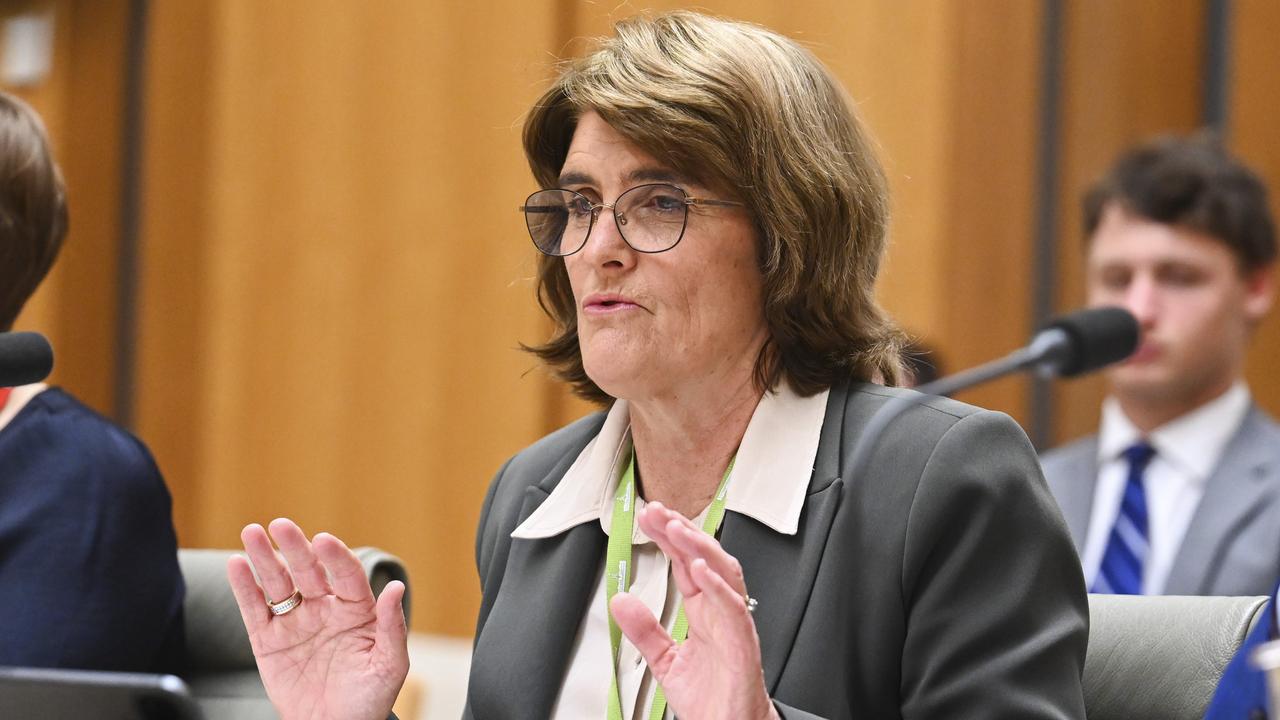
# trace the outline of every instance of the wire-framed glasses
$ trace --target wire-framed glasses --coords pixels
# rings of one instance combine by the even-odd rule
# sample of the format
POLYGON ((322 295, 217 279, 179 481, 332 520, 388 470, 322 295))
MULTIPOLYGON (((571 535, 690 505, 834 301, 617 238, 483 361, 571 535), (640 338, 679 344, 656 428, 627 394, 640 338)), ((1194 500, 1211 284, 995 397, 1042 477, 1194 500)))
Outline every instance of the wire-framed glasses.
POLYGON ((610 208, 622 238, 634 250, 644 253, 657 253, 672 249, 681 240, 687 224, 689 205, 740 207, 742 202, 691 197, 680 187, 665 183, 654 183, 636 186, 625 191, 612 203, 595 203, 578 192, 561 189, 551 189, 534 192, 519 209, 524 213, 529 232, 535 246, 544 254, 560 257, 574 254, 583 248, 601 210, 610 208))

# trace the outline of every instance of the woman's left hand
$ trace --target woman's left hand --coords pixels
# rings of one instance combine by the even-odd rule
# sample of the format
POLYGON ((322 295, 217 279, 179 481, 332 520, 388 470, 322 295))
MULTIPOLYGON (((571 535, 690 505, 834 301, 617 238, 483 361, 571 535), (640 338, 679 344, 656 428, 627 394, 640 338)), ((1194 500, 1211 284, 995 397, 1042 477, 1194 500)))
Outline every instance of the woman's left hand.
POLYGON ((746 602, 746 589, 740 564, 713 539, 684 517, 654 501, 640 512, 637 520, 644 531, 671 560, 673 576, 683 601, 689 629, 686 641, 677 645, 642 601, 627 593, 617 593, 609 606, 620 629, 646 661, 651 672, 662 687, 671 711, 684 720, 703 720, 718 718, 778 719, 765 687, 758 636, 746 602))

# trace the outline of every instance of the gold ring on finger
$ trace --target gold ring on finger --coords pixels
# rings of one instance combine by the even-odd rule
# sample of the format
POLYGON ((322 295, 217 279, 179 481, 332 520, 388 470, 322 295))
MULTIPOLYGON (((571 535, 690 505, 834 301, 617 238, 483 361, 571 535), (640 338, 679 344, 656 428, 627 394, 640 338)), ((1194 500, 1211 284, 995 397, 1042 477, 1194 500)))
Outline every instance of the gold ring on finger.
POLYGON ((272 614, 276 616, 280 616, 284 615, 298 607, 302 603, 303 598, 299 590, 295 589, 293 593, 283 601, 277 602, 273 602, 268 599, 267 604, 272 614))

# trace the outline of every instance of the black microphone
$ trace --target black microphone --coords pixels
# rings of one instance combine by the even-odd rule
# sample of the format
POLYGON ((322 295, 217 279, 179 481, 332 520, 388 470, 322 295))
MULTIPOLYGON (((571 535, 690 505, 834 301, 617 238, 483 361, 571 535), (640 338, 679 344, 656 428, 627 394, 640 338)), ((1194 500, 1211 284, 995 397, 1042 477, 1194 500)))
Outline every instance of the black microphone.
POLYGON ((891 398, 872 415, 851 456, 849 477, 858 477, 880 437, 891 422, 908 409, 935 396, 945 396, 1016 372, 1030 369, 1045 377, 1071 377, 1091 372, 1126 358, 1136 350, 1139 340, 1139 326, 1133 315, 1123 308, 1107 307, 1077 311, 1050 321, 1034 336, 1029 344, 1001 358, 918 387, 916 393, 891 398))
POLYGON ((0 387, 12 387, 43 381, 50 373, 53 366, 53 352, 49 342, 43 335, 33 332, 0 332, 0 387))
POLYGON ((1105 307, 1077 311, 1050 321, 1032 339, 1028 345, 994 361, 915 388, 923 394, 947 396, 964 389, 1022 370, 1032 369, 1043 377, 1072 377, 1091 372, 1126 358, 1136 350, 1139 339, 1139 326, 1133 315, 1123 308, 1105 307))

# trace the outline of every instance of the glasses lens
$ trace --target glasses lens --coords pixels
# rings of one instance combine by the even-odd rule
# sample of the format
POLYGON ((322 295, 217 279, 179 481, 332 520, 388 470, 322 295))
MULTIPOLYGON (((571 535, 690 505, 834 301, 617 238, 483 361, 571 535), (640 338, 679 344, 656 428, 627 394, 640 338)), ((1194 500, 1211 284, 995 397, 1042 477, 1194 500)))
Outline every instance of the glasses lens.
POLYGON ((535 246, 543 253, 555 256, 572 254, 582 247, 589 233, 592 211, 590 202, 579 194, 563 190, 545 190, 534 193, 527 199, 524 209, 528 229, 535 246))
POLYGON ((661 252, 669 249, 679 242, 684 230, 687 216, 686 194, 679 187, 663 184, 651 184, 635 187, 620 196, 616 206, 621 219, 619 227, 628 243, 634 248, 642 252, 661 252))

